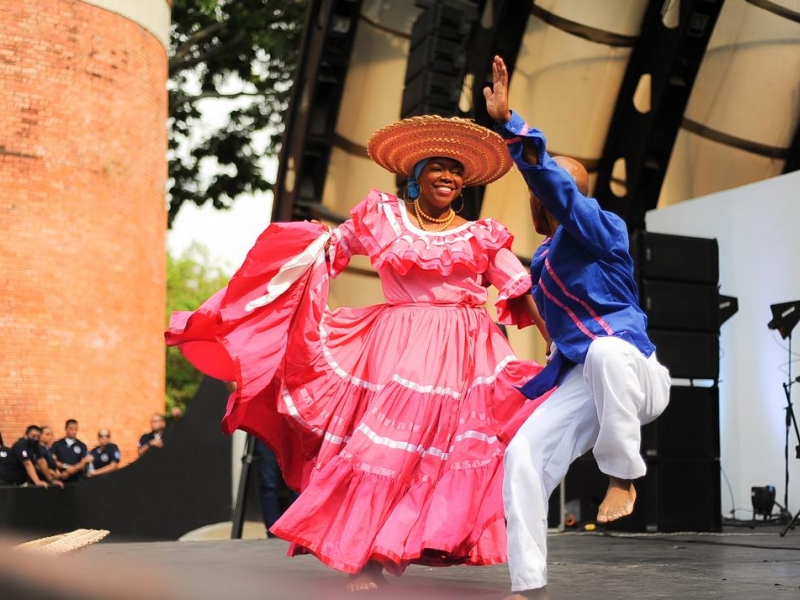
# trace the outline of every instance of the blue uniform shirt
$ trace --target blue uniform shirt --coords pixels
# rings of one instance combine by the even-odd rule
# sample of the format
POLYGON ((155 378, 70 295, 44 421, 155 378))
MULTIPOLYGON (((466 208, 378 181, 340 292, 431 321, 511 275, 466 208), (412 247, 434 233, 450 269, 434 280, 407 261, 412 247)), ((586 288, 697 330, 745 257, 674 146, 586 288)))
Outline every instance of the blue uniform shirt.
POLYGON ((149 442, 155 439, 163 438, 163 435, 157 434, 153 432, 149 432, 142 435, 138 443, 137 448, 140 448, 144 446, 149 444, 149 442))
POLYGON ((79 439, 75 439, 72 444, 68 444, 66 438, 62 438, 53 443, 51 451, 59 462, 69 465, 76 465, 85 457, 88 452, 87 446, 79 439))
POLYGON ((511 155, 530 189, 560 224, 554 236, 545 240, 535 252, 531 265, 533 297, 559 352, 571 363, 583 363, 590 343, 599 336, 614 336, 623 338, 635 346, 647 357, 656 350, 646 333, 647 317, 639 305, 626 224, 618 215, 602 209, 596 200, 580 194, 571 175, 559 166, 546 152, 546 139, 540 131, 528 127, 518 114, 512 112, 512 118, 497 130, 507 141, 511 155), (538 165, 527 164, 523 154, 523 138, 534 143, 538 151, 538 165))
POLYGON ((38 451, 39 447, 38 441, 22 437, 11 448, 7 456, 0 466, 0 480, 10 484, 23 485, 28 479, 28 475, 24 465, 25 462, 31 462, 34 466, 39 457, 38 451))
POLYGON ((92 469, 95 470, 105 467, 113 463, 120 463, 121 455, 117 445, 109 442, 105 447, 101 446, 98 446, 91 450, 90 454, 93 456, 92 469))
MULTIPOLYGON (((67 442, 65 437, 54 442, 51 451, 58 461, 67 465, 76 465, 81 462, 88 452, 88 447, 81 441, 76 438, 70 446, 67 442)), ((69 482, 75 482, 80 480, 83 476, 85 472, 81 471, 74 474, 64 481, 69 482)))
POLYGON ((57 464, 52 452, 49 448, 45 447, 40 444, 39 447, 39 453, 41 457, 45 459, 48 467, 52 470, 57 470, 57 464))

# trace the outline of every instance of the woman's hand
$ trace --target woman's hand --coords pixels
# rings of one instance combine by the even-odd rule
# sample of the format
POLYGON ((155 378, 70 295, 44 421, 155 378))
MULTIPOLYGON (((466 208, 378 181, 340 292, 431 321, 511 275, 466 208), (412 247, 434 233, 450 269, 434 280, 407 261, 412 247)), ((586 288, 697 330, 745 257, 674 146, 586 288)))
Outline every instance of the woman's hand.
POLYGON ((550 363, 554 356, 557 351, 557 348, 550 338, 546 338, 545 340, 547 344, 546 359, 546 363, 550 363))
MULTIPOLYGON (((325 227, 329 235, 332 235, 332 229, 330 226, 315 219, 312 219, 308 221, 322 226, 325 227)), ((329 238, 326 244, 324 249, 326 253, 327 253, 330 247, 330 238, 329 238)))

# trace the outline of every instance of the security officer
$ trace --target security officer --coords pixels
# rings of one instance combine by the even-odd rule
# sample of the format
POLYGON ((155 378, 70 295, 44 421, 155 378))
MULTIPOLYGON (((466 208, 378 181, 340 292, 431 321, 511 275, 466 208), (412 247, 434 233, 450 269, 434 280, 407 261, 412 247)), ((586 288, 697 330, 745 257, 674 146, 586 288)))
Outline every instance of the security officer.
POLYGON ((0 485, 22 485, 29 482, 36 486, 45 488, 49 487, 48 483, 39 477, 35 467, 36 461, 39 457, 38 449, 41 430, 37 425, 30 425, 26 430, 25 437, 19 439, 11 448, 6 458, 0 465, 0 485))
POLYGON ((111 436, 110 431, 105 429, 98 432, 98 445, 89 452, 93 459, 87 470, 86 477, 95 477, 118 469, 121 456, 118 446, 110 441, 111 436))
POLYGON ((10 448, 6 447, 3 442, 2 434, 0 432, 0 465, 6 459, 10 451, 10 448))
POLYGON ((62 479, 67 483, 72 483, 80 480, 92 459, 85 444, 77 438, 78 428, 78 422, 74 419, 68 419, 65 425, 65 437, 56 441, 53 445, 52 452, 56 459, 57 465, 62 473, 62 479))

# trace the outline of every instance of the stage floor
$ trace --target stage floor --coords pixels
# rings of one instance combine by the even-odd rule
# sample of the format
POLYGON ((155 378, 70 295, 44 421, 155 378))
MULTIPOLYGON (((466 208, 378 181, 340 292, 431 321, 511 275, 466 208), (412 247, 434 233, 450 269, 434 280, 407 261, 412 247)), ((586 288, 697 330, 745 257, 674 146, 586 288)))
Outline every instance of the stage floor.
MULTIPOLYGON (((345 577, 323 566, 311 556, 286 558, 287 543, 279 539, 182 542, 114 543, 113 532, 104 541, 72 553, 51 558, 27 553, 21 562, 7 556, 0 570, 0 588, 13 594, 5 597, 107 599, 240 600, 338 598, 353 598, 343 590, 345 577)), ((552 533, 549 539, 550 559, 548 592, 553 600, 644 599, 792 599, 800 599, 800 528, 791 530, 782 538, 779 527, 763 527, 753 530, 737 528, 720 534, 688 534, 552 533)), ((383 600, 397 598, 417 600, 440 599, 499 600, 508 592, 509 580, 506 564, 486 567, 429 568, 412 565, 401 578, 389 577, 389 586, 365 597, 383 600)))

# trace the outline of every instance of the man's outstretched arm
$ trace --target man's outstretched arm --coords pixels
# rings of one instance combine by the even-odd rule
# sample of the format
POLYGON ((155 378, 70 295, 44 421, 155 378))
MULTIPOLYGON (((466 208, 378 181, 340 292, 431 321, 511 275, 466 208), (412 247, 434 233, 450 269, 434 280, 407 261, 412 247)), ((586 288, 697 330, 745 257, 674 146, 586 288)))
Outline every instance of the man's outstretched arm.
MULTIPOLYGON (((509 107, 508 93, 509 79, 508 70, 501 56, 495 56, 492 64, 493 76, 493 87, 485 87, 483 91, 489 116, 500 126, 506 125, 512 118, 512 113, 509 107)), ((529 165, 538 165, 540 161, 540 151, 533 139, 522 138, 523 150, 523 157, 529 165)))

